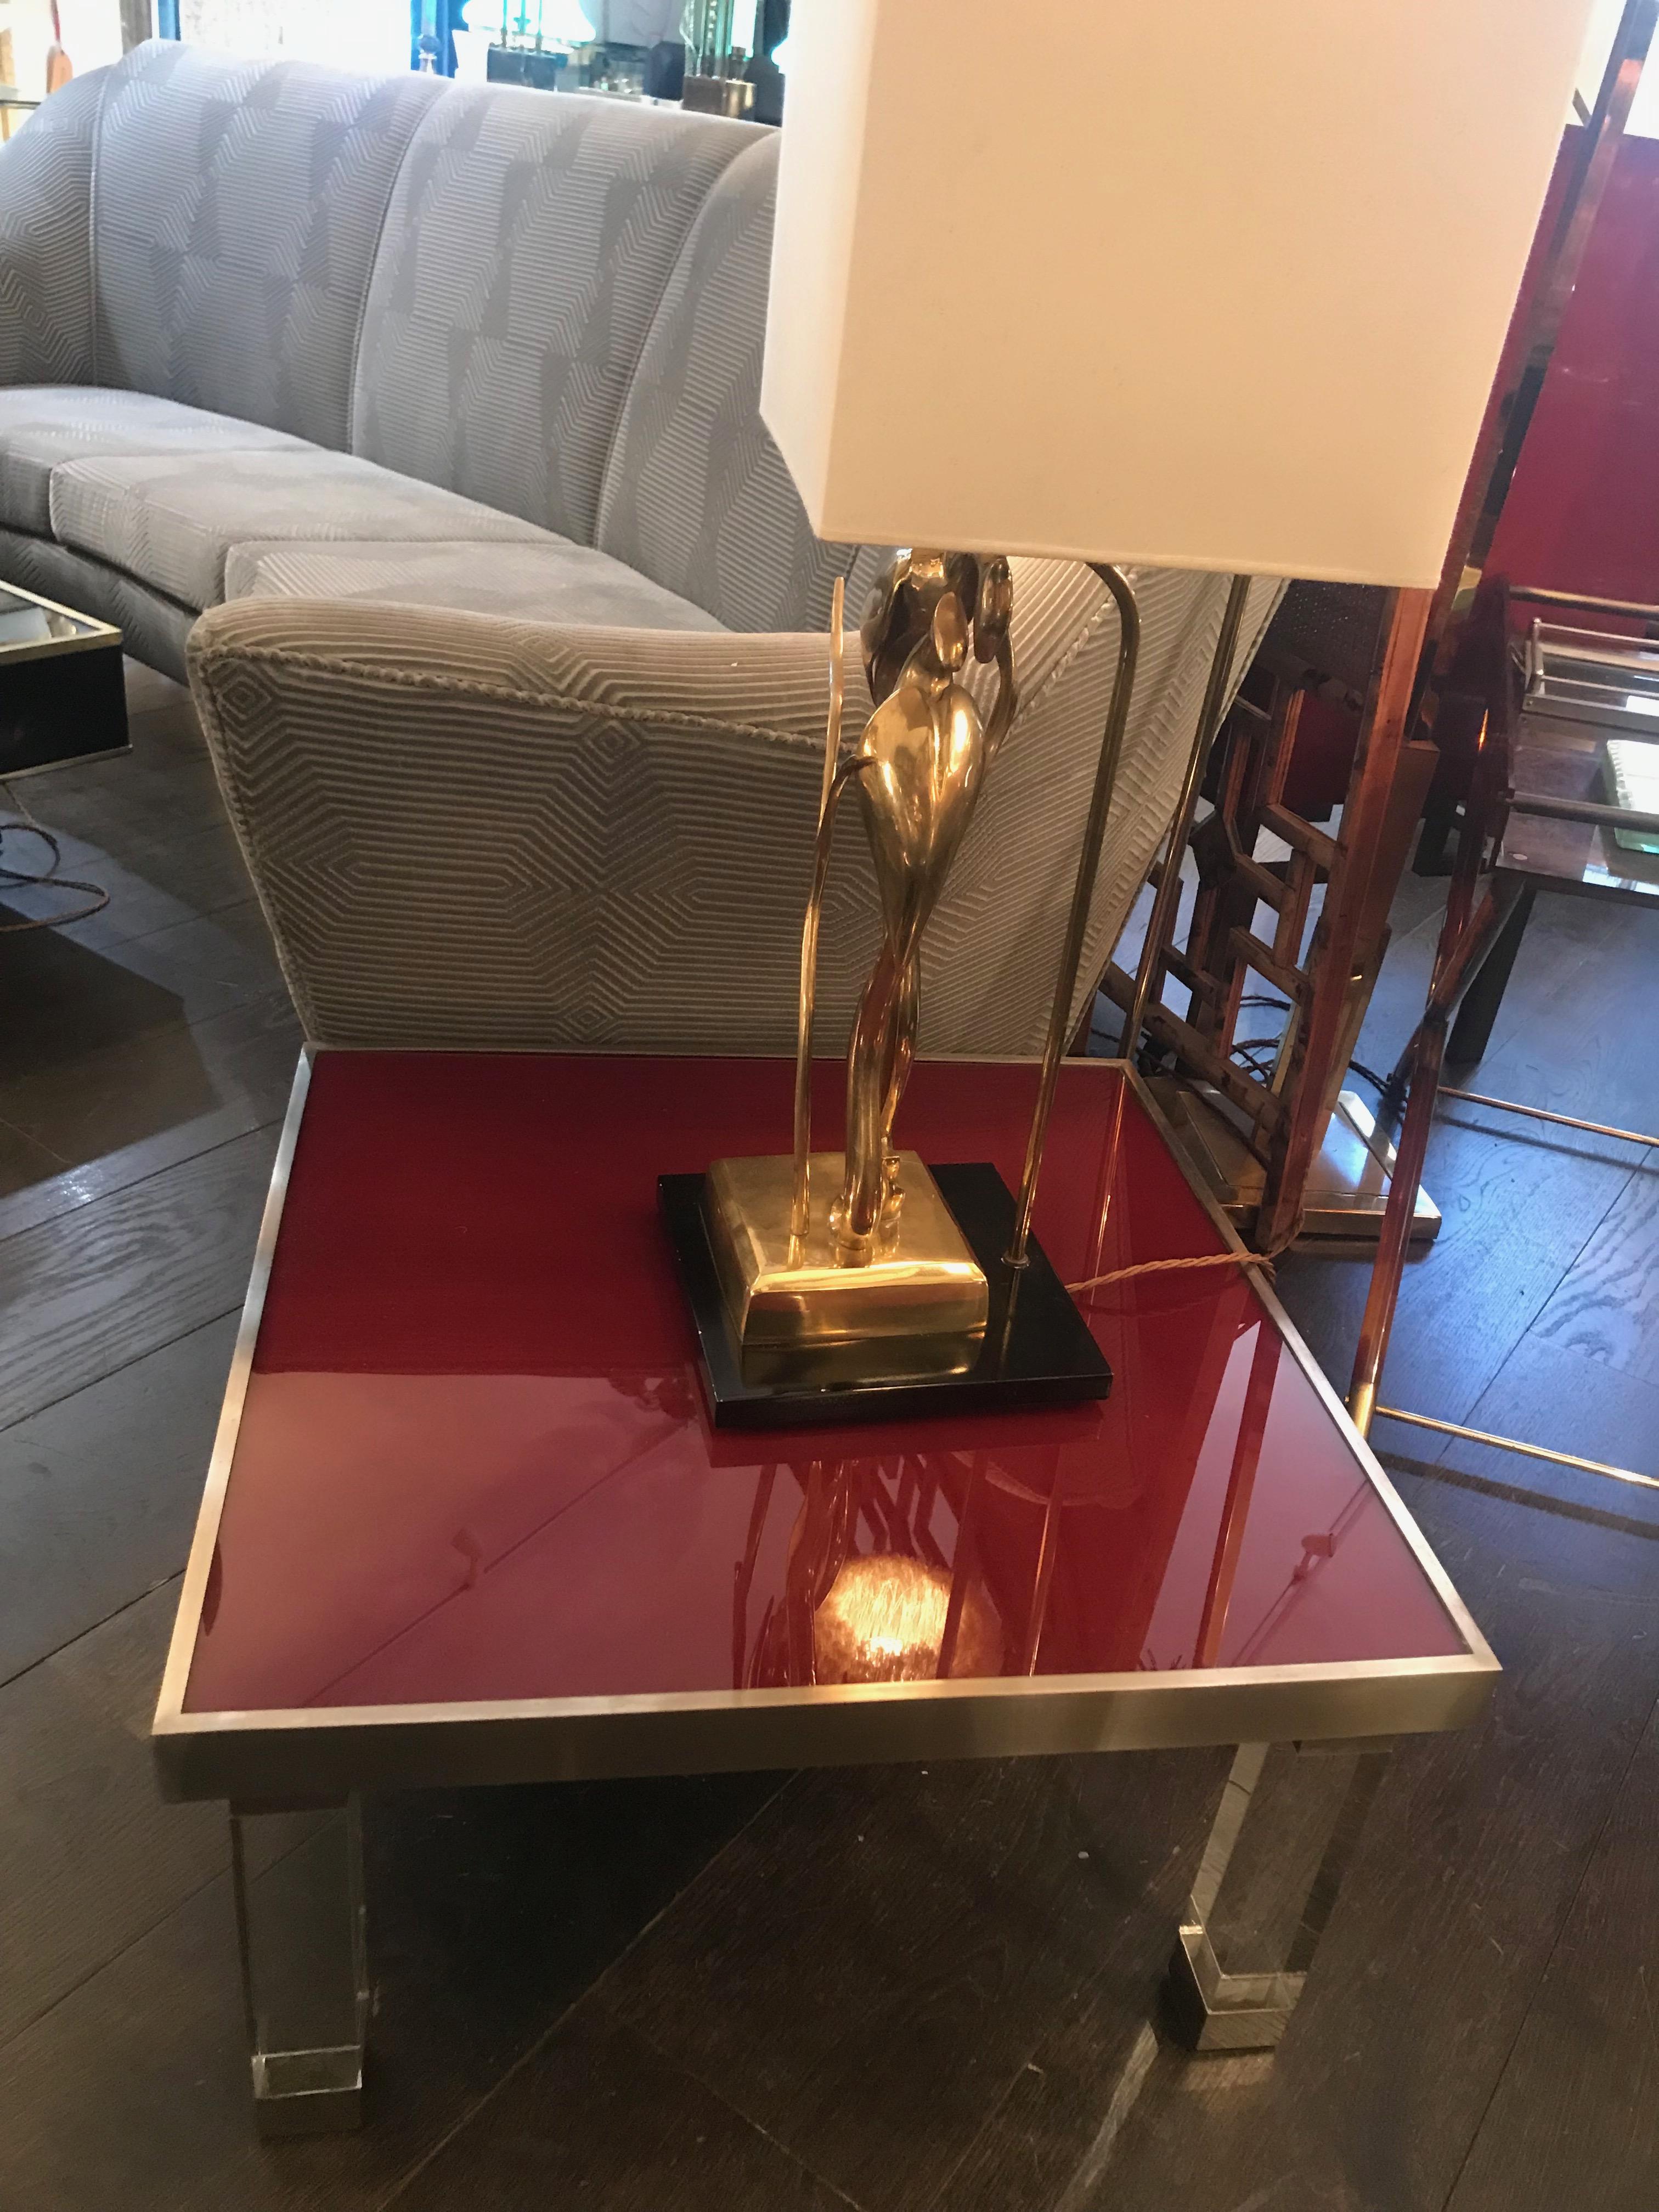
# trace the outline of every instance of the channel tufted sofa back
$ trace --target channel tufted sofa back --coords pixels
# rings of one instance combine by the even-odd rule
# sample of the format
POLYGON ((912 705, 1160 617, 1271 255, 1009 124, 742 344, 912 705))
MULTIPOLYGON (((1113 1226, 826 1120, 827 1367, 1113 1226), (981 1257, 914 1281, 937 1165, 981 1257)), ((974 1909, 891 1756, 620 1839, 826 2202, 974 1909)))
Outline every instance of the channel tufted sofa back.
POLYGON ((368 289, 356 371, 352 449, 364 457, 592 544, 607 459, 637 363, 693 224, 729 164, 760 136, 759 126, 507 87, 452 88, 425 113, 399 166, 368 289))
POLYGON ((90 213, 95 307, 92 382, 148 393, 264 425, 337 450, 349 448, 351 386, 368 289, 392 190, 422 120, 444 96, 429 78, 356 79, 307 64, 230 59, 173 42, 150 41, 100 76, 90 213))
POLYGON ((833 579, 854 556, 816 540, 758 410, 778 138, 760 125, 500 87, 457 87, 430 77, 358 79, 298 63, 245 61, 155 40, 53 97, 9 160, 40 173, 29 203, 51 204, 50 236, 22 237, 0 209, 6 284, 23 313, 0 318, 0 375, 8 384, 90 385, 150 394, 350 453, 610 553, 737 630, 821 627, 833 579))

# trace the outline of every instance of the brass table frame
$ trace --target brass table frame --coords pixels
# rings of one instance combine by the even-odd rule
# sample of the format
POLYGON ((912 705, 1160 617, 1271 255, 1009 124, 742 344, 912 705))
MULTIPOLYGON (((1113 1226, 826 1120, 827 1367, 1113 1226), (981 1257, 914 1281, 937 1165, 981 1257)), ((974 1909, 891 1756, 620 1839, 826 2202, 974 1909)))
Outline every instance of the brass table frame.
MULTIPOLYGON (((1403 1106, 1398 1158, 1371 1278, 1349 1389, 1349 1411, 1362 1434, 1380 1417, 1639 1487, 1659 1491, 1659 1477, 1380 1402, 1382 1374, 1403 1282, 1410 1206, 1420 1188, 1431 1127, 1443 1098, 1644 1147, 1659 1148, 1658 1136, 1441 1083, 1450 1016, 1480 976, 1485 962, 1511 962, 1534 883, 1502 866, 1504 831, 1510 816, 1536 814, 1607 827, 1610 820, 1641 827, 1650 818, 1584 800, 1532 795, 1506 784, 1514 728, 1512 672, 1505 665, 1503 696, 1494 695, 1465 807, 1456 861, 1424 1014, 1395 1072, 1392 1097, 1403 1106), (1492 871, 1483 896, 1480 888, 1490 843, 1492 871)), ((1659 626, 1659 609, 1522 587, 1505 594, 1498 585, 1499 596, 1640 617, 1659 626)), ((1602 886, 1601 896, 1618 896, 1617 887, 1602 886)))

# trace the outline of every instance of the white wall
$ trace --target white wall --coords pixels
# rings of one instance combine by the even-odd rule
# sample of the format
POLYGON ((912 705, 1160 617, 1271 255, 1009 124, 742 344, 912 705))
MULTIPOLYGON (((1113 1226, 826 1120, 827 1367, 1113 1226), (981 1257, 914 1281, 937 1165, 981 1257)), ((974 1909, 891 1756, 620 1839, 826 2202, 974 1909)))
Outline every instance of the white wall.
MULTIPOLYGON (((118 0, 60 0, 63 44, 78 73, 118 58, 123 49, 118 0)), ((0 0, 0 27, 11 30, 16 86, 27 96, 37 99, 44 94, 46 53, 52 35, 49 0, 0 0)))
MULTIPOLYGON (((1623 0, 1597 0, 1578 75, 1578 89, 1586 106, 1593 106, 1623 10, 1623 0)), ((1656 40, 1654 51, 1643 74, 1627 127, 1629 134, 1659 137, 1659 40, 1656 40)))
POLYGON ((307 59, 343 69, 380 74, 409 70, 411 21, 408 0, 180 0, 180 31, 186 41, 237 54, 307 59))

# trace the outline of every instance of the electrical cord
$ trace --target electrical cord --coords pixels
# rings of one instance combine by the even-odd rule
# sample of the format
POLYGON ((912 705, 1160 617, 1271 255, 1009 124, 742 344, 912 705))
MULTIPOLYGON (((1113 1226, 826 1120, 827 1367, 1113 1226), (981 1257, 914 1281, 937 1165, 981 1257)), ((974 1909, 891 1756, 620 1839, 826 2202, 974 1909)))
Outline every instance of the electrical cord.
POLYGON ((88 902, 69 913, 0 922, 0 933, 20 933, 84 921, 103 910, 110 902, 110 892, 92 881, 61 876, 62 854, 59 839, 36 819, 26 805, 19 801, 8 783, 0 782, 6 803, 21 819, 0 823, 0 892, 8 888, 47 887, 53 890, 86 893, 88 902), (51 856, 45 870, 33 871, 13 866, 4 857, 4 841, 8 836, 31 836, 45 844, 51 856))
MULTIPOLYGON (((1073 1296, 1080 1296, 1133 1278, 1160 1273, 1225 1265, 1259 1269, 1271 1282, 1276 1279, 1275 1261, 1291 1247, 1304 1225, 1300 1215, 1291 1231, 1265 1253, 1229 1252, 1135 1263, 1066 1286, 1073 1296)), ((1244 1057, 1252 1074, 1263 1080, 1268 1072, 1260 1065, 1257 1054, 1280 1048, 1283 1036, 1239 1041, 1232 1047, 1232 1057, 1244 1057)), ((1355 1058, 1349 1060, 1348 1070, 1372 1085, 1384 1099, 1389 1096, 1389 1083, 1355 1058)), ((1249 994, 1241 999, 1239 1006, 1262 1006, 1290 1011, 1287 1000, 1264 994, 1249 994)))
MULTIPOLYGON (((1263 1073, 1253 1055, 1267 1049, 1277 1049, 1283 1039, 1276 1037, 1243 1041, 1234 1045, 1233 1054, 1249 1056, 1250 1071, 1260 1077, 1263 1073)), ((1370 1085, 1382 1096, 1388 1096, 1392 1087, 1389 1081, 1357 1059, 1351 1059, 1347 1064, 1348 1071, 1370 1085)), ((1259 1000, 1255 1003, 1277 1004, 1277 1001, 1259 1000)), ((1252 1003, 1247 1000, 1241 1003, 1252 1003)))
POLYGON ((1270 1281, 1276 1279, 1275 1261, 1287 1250, 1301 1231, 1300 1217, 1291 1231, 1265 1253, 1227 1251, 1187 1257, 1167 1258, 1132 1264, 1066 1286, 1071 1295, 1080 1296, 1133 1278, 1162 1273, 1225 1266, 1259 1269, 1270 1281))

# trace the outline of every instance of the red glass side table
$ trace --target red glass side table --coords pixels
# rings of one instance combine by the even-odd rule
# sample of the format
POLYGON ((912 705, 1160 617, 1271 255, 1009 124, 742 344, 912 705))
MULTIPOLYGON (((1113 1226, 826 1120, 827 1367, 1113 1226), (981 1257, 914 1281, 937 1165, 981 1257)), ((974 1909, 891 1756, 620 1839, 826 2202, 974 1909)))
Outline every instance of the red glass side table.
MULTIPOLYGON (((318 1051, 297 1073, 153 1732, 165 1792, 228 1801, 257 2113, 269 2131, 349 2125, 359 2117, 368 1989, 356 1804, 361 1791, 818 1764, 1240 1745, 1175 1954, 1170 1994, 1194 2044, 1261 2048, 1281 2034, 1393 1735, 1463 1725, 1480 1713, 1498 1668, 1490 1650, 1258 1273, 1226 1266, 1137 1278, 1094 1293, 1088 1316, 1116 1380, 1103 1404, 888 1425, 715 1435, 703 1414, 691 1330, 656 1204, 656 1176, 778 1145, 790 1124, 791 1066, 779 1060, 318 1051), (249 1878, 252 1834, 299 1818, 309 1839, 281 1880, 249 1878), (1255 1913, 1224 1972, 1217 1953, 1230 1872, 1255 1913), (1275 1836, 1295 1834, 1274 1891, 1275 1836)), ((1068 1282, 1147 1259, 1237 1249, 1225 1220, 1188 1180, 1153 1101, 1121 1064, 1078 1061, 1062 1071, 1035 1227, 1068 1282)), ((989 1159, 1017 1186, 1036 1079, 1030 1064, 928 1061, 914 1072, 900 1136, 932 1161, 989 1159)), ((821 1127, 833 1127, 841 1066, 823 1065, 821 1127)))

